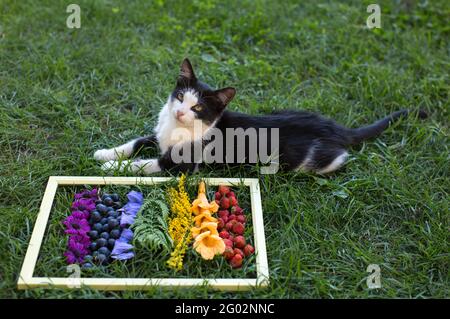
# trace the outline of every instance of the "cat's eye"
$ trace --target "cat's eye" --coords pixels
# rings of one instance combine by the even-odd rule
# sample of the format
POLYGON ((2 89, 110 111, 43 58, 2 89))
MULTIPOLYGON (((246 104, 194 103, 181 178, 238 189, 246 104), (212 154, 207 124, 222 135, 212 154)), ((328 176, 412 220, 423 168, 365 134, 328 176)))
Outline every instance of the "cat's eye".
POLYGON ((192 107, 192 109, 196 111, 201 111, 203 109, 202 105, 198 104, 192 107))
POLYGON ((184 94, 180 92, 180 93, 177 94, 176 98, 181 102, 183 102, 184 94))

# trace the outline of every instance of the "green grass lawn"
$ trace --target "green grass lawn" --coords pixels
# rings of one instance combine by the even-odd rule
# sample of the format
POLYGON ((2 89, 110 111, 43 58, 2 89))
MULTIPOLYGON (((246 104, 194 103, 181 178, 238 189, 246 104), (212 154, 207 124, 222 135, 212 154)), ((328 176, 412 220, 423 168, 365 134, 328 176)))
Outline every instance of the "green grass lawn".
POLYGON ((447 1, 380 1, 382 29, 366 29, 367 5, 374 1, 281 1, 236 1, 228 4, 213 0, 185 2, 140 0, 127 3, 119 1, 22 1, 2 0, 0 7, 0 297, 141 298, 163 297, 322 298, 449 298, 449 274, 449 101, 449 7, 447 1), (215 292, 205 288, 165 291, 156 288, 147 292, 114 292, 51 290, 18 291, 15 286, 48 178, 52 175, 104 175, 91 156, 96 149, 115 145, 152 131, 159 110, 175 83, 179 65, 184 57, 190 58, 199 77, 216 86, 235 86, 239 92, 230 109, 256 114, 287 108, 317 111, 346 125, 355 127, 375 120, 401 108, 423 108, 432 115, 425 122, 411 118, 398 122, 379 138, 352 150, 350 160, 344 169, 328 177, 297 173, 280 173, 276 175, 259 175, 258 170, 244 167, 202 172, 200 176, 256 177, 260 178, 271 281, 269 289, 238 293, 215 292), (366 269, 369 264, 380 264, 382 289, 368 290, 366 283, 366 269), (81 6, 81 29, 67 29, 66 5, 74 2, 81 6))

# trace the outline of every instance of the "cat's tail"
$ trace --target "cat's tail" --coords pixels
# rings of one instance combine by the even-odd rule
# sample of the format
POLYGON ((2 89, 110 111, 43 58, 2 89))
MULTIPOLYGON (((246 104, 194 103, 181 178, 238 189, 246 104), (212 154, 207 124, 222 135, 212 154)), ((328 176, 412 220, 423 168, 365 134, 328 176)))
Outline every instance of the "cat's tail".
MULTIPOLYGON (((393 113, 382 119, 377 121, 372 124, 358 128, 354 129, 350 129, 350 143, 354 145, 354 144, 358 144, 365 140, 378 136, 394 122, 400 118, 406 116, 411 113, 417 113, 414 111, 404 109, 393 113)), ((428 117, 428 114, 423 110, 418 110, 417 115, 420 119, 424 119, 428 117)))

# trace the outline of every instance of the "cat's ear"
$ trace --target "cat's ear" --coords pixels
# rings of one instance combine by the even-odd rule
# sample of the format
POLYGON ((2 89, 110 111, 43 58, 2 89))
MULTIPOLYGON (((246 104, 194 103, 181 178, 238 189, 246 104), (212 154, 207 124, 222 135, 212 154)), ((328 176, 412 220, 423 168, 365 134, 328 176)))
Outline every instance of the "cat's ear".
POLYGON ((234 88, 230 87, 228 87, 214 91, 216 96, 223 105, 224 106, 226 106, 234 97, 236 93, 236 91, 234 88))
POLYGON ((181 80, 192 80, 196 79, 193 69, 193 68, 189 60, 190 59, 185 58, 182 63, 180 69, 180 71, 178 79, 181 80))

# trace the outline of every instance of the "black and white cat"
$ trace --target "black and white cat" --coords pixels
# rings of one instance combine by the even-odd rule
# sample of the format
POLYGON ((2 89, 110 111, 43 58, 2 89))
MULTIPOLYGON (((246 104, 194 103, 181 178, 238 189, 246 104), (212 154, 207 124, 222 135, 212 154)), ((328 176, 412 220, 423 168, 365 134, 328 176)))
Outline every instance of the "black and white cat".
MULTIPOLYGON (((280 111, 268 115, 256 116, 225 110, 226 107, 235 96, 236 90, 231 87, 215 90, 197 79, 189 60, 185 59, 182 63, 176 86, 160 112, 157 125, 152 136, 137 138, 125 144, 109 149, 102 149, 95 152, 94 158, 105 163, 101 166, 105 170, 117 169, 122 170, 126 168, 134 172, 149 174, 167 170, 175 171, 196 171, 200 167, 193 158, 183 162, 173 160, 173 148, 177 145, 195 145, 199 143, 204 147, 213 140, 209 134, 213 128, 222 132, 226 144, 226 129, 278 129, 277 138, 277 161, 283 169, 311 171, 321 174, 333 172, 342 166, 348 157, 347 148, 380 134, 395 120, 409 114, 408 110, 398 111, 370 125, 354 129, 344 127, 317 114, 301 111, 280 111), (122 160, 136 155, 143 148, 157 146, 161 154, 159 158, 147 159, 122 160), (194 123, 201 121, 201 129, 194 129, 194 123), (173 134, 176 130, 182 128, 185 134, 173 134)), ((226 153, 235 150, 226 148, 222 163, 236 163, 234 153, 231 159, 226 153)), ((255 149, 245 144, 244 163, 255 149)), ((419 111, 418 116, 423 119, 427 116, 425 112, 419 111)), ((270 132, 265 138, 271 140, 270 132)), ((256 138, 263 138, 259 134, 256 138)))

